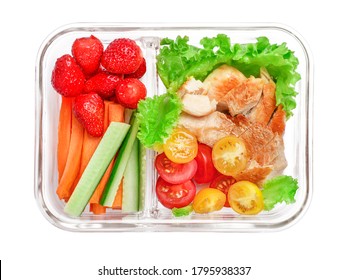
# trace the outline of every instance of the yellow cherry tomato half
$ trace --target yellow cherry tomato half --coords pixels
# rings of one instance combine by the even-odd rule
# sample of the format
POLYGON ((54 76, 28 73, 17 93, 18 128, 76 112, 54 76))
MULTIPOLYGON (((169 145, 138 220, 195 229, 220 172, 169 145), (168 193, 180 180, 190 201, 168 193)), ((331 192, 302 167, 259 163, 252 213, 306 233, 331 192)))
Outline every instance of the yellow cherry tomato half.
POLYGON ((255 215, 262 211, 264 207, 264 203, 262 193, 258 186, 251 182, 247 181, 240 181, 230 186, 228 193, 228 200, 231 207, 234 211, 240 214, 249 215, 255 215))
POLYGON ((212 152, 212 157, 213 163, 216 169, 221 173, 228 176, 236 176, 245 169, 248 161, 247 155, 247 151, 243 140, 234 136, 228 136, 221 139, 214 144, 212 152))
POLYGON ((223 208, 226 201, 226 195, 221 191, 217 189, 208 188, 204 188, 199 191, 196 195, 193 201, 193 208, 196 213, 198 213, 202 214, 220 210, 223 208))
POLYGON ((173 132, 169 138, 163 146, 164 152, 168 159, 169 159, 175 163, 187 163, 191 161, 196 157, 198 150, 198 143, 196 137, 187 130, 182 128, 176 128, 173 132))

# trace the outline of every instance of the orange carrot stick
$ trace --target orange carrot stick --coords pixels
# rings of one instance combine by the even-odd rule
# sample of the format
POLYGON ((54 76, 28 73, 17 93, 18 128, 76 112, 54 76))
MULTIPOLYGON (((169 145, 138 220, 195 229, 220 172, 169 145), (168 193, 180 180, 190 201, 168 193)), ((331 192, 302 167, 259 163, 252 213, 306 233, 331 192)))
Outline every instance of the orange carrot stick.
MULTIPOLYGON (((83 145, 81 159, 81 164, 80 166, 78 175, 75 180, 71 189, 70 190, 69 199, 82 175, 90 160, 98 146, 100 142, 102 137, 95 137, 91 136, 85 129, 84 134, 83 145)), ((105 126, 105 121, 109 122, 108 121, 108 111, 109 101, 105 101, 104 104, 104 128, 105 126)), ((105 133, 106 129, 104 129, 105 133)))
POLYGON ((80 168, 82 148, 83 144, 84 130, 82 126, 73 114, 72 117, 72 123, 71 136, 68 155, 65 168, 62 176, 57 188, 56 193, 60 199, 67 199, 70 194, 70 190, 78 174, 80 168))
MULTIPOLYGON (((83 173, 89 162, 100 142, 102 137, 95 137, 91 136, 85 129, 84 134, 84 138, 82 151, 81 160, 81 164, 80 166, 78 175, 75 180, 71 189, 70 190, 69 199, 79 181, 83 173)), ((107 126, 105 129, 105 122, 109 123, 108 122, 108 107, 110 103, 110 101, 104 101, 104 131, 105 133, 107 126)))
POLYGON ((83 148, 82 152, 81 163, 80 174, 82 175, 91 158, 99 144, 101 139, 101 137, 95 137, 91 136, 85 129, 84 136, 83 148))
POLYGON ((122 209, 122 202, 123 186, 123 179, 122 179, 117 192, 115 198, 114 203, 113 201, 112 209, 122 209))
MULTIPOLYGON (((102 194, 103 193, 97 193, 100 191, 104 191, 100 188, 97 188, 95 192, 90 200, 90 212, 91 212, 97 215, 100 214, 105 214, 106 212, 106 207, 99 204, 99 200, 102 194)), ((113 103, 110 101, 104 101, 105 108, 104 121, 104 132, 106 131, 109 125, 109 105, 113 103)), ((103 185, 105 186, 111 172, 114 160, 112 162, 107 169, 102 178, 99 184, 99 185, 103 185)))
MULTIPOLYGON (((100 200, 103 192, 112 170, 115 161, 115 157, 108 167, 102 178, 95 191, 90 200, 90 203, 99 203, 100 200)), ((121 105, 113 103, 112 103, 110 104, 109 105, 109 118, 108 123, 113 122, 124 122, 124 107, 121 105)))
POLYGON ((106 212, 106 207, 103 206, 97 203, 91 203, 90 206, 90 212, 94 212, 93 213, 98 215, 99 214, 105 214, 106 212))
POLYGON ((73 192, 83 173, 100 142, 101 138, 102 137, 94 137, 88 134, 87 130, 84 130, 83 144, 81 157, 81 161, 78 174, 70 190, 69 195, 69 199, 73 192))
POLYGON ((63 174, 68 156, 71 135, 72 115, 72 106, 73 98, 70 98, 62 96, 62 101, 60 111, 58 130, 58 141, 57 150, 58 172, 58 181, 59 183, 63 174))
POLYGON ((104 101, 104 105, 105 109, 104 114, 104 133, 105 133, 109 125, 109 106, 114 103, 111 101, 104 101))
POLYGON ((102 196, 104 189, 109 178, 115 161, 115 158, 114 158, 109 165, 102 178, 97 187, 90 200, 90 203, 99 203, 100 200, 102 196))
POLYGON ((114 103, 113 103, 109 105, 109 123, 112 122, 124 122, 125 118, 124 113, 125 113, 125 109, 122 105, 114 103))

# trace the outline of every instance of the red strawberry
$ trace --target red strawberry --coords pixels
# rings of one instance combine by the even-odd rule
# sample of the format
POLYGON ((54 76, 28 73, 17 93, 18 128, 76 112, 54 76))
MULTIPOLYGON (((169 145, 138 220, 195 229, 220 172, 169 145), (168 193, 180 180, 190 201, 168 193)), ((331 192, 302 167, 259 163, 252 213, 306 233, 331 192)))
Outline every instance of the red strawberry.
POLYGON ((52 72, 51 81, 53 88, 60 94, 67 97, 73 97, 81 94, 84 88, 85 79, 84 75, 82 71, 72 56, 66 54, 56 60, 55 66, 52 72))
POLYGON ((133 78, 128 78, 119 82, 116 88, 116 101, 123 106, 127 108, 134 109, 136 109, 139 101, 146 98, 147 91, 145 86, 140 80, 133 78))
POLYGON ((103 45, 99 39, 91 35, 90 37, 86 37, 80 38, 75 40, 72 46, 72 53, 75 59, 78 64, 82 69, 86 75, 90 75, 96 72, 99 68, 101 58, 104 49, 103 45))
POLYGON ((116 86, 121 79, 122 79, 120 76, 114 75, 109 74, 104 72, 100 72, 91 78, 86 81, 84 91, 85 93, 94 92, 98 93, 103 99, 109 99, 109 98, 114 96, 115 94, 115 90, 116 86))
POLYGON ((104 128, 104 103, 102 99, 98 94, 94 93, 87 94, 82 94, 76 97, 73 106, 73 111, 75 116, 91 136, 98 137, 102 136, 104 128))
POLYGON ((119 38, 121 39, 116 39, 110 43, 104 52, 101 61, 102 66, 108 71, 112 73, 121 74, 129 74, 135 72, 139 67, 142 62, 143 57, 142 52, 140 48, 135 41, 130 39, 124 38, 119 38))
POLYGON ((144 57, 142 61, 142 62, 137 70, 133 73, 125 75, 125 78, 134 78, 139 79, 145 74, 146 70, 146 62, 144 57))

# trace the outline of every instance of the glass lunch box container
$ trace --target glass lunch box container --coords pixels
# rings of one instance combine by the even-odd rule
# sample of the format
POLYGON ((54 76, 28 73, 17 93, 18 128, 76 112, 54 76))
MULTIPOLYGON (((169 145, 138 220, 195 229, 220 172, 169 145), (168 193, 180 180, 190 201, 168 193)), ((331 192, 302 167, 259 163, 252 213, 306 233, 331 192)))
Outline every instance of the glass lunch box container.
POLYGON ((48 221, 59 228, 66 230, 83 232, 92 231, 198 231, 221 232, 255 232, 285 229, 300 219, 306 211, 310 203, 312 190, 312 62, 308 47, 300 36, 291 28, 278 24, 257 23, 191 24, 173 24, 77 23, 61 27, 48 36, 39 49, 36 67, 36 107, 35 174, 34 191, 40 210, 48 221), (251 216, 239 215, 227 208, 207 214, 192 214, 186 217, 175 218, 170 210, 162 206, 157 199, 155 189, 157 175, 154 165, 155 152, 151 150, 146 151, 145 183, 142 192, 142 206, 138 213, 125 214, 119 210, 107 211, 106 214, 96 215, 86 211, 79 217, 71 217, 63 212, 65 203, 59 200, 55 192, 58 180, 56 150, 57 152, 57 131, 61 98, 51 86, 51 75, 56 59, 66 53, 71 53, 71 47, 74 40, 80 37, 88 37, 93 34, 106 45, 116 38, 124 37, 134 39, 141 48, 147 63, 147 72, 141 79, 147 88, 148 96, 165 93, 165 88, 156 72, 156 56, 159 52, 160 40, 166 37, 174 39, 178 36, 189 36, 191 44, 198 44, 201 38, 215 36, 222 33, 228 35, 233 43, 244 43, 255 42, 256 37, 267 36, 271 43, 281 44, 285 42, 290 50, 294 51, 299 63, 297 70, 302 77, 294 89, 299 93, 296 97, 297 106, 287 123, 284 137, 285 153, 288 165, 283 173, 298 179, 299 188, 295 196, 296 202, 290 205, 280 204, 270 211, 251 216))

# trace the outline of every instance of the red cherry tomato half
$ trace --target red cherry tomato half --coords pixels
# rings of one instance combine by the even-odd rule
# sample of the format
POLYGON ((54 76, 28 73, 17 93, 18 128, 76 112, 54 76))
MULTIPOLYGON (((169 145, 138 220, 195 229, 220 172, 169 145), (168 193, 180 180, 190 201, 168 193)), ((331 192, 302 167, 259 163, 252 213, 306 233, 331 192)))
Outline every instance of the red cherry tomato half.
MULTIPOLYGON (((230 186, 232 186, 235 182, 236 184, 236 179, 231 176, 222 175, 218 175, 211 183, 209 187, 217 189, 221 191, 227 196, 230 186)), ((224 206, 226 207, 230 207, 228 200, 227 198, 224 206)))
POLYGON ((196 191, 196 187, 194 183, 190 180, 187 181, 181 184, 171 184, 167 182, 160 177, 159 177, 156 184, 156 191, 157 197, 160 203, 164 206, 171 209, 175 207, 178 208, 184 207, 190 204, 193 200, 195 196, 196 191))
POLYGON ((212 148, 204 144, 199 143, 198 146, 198 151, 197 155, 195 159, 197 162, 197 171, 194 177, 194 179, 198 184, 202 184, 211 182, 216 175, 217 171, 213 164, 212 157, 212 148))
POLYGON ((157 155, 155 162, 155 166, 161 178, 168 182, 172 184, 180 184, 185 182, 188 180, 192 179, 195 174, 197 170, 197 163, 194 159, 190 162, 181 164, 175 163, 168 159, 164 153, 157 155))

